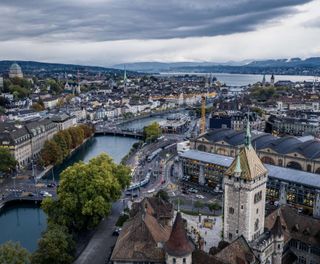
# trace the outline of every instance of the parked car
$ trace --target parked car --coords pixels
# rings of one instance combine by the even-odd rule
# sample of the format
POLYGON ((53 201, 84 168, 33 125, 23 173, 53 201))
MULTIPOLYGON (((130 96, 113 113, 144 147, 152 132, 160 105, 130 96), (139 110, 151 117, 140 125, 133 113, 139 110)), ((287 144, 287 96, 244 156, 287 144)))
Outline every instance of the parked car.
POLYGON ((121 232, 121 228, 120 227, 116 227, 112 234, 114 236, 119 236, 120 232, 121 232))

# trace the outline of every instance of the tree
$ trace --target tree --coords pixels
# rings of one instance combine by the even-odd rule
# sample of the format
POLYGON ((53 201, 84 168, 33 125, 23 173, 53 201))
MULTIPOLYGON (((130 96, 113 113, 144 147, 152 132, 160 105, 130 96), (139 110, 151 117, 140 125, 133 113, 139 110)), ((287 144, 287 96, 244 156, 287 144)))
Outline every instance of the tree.
POLYGON ((15 243, 11 241, 10 241, 0 245, 0 263, 7 264, 29 264, 30 262, 30 256, 29 252, 18 243, 15 243))
POLYGON ((36 102, 32 104, 31 108, 38 112, 45 110, 44 109, 44 107, 38 103, 36 102))
POLYGON ((82 124, 78 126, 83 130, 85 138, 86 138, 90 137, 93 133, 94 132, 92 128, 92 127, 89 126, 84 124, 82 124))
POLYGON ((150 142, 155 141, 161 134, 162 133, 160 125, 156 122, 154 122, 149 125, 144 127, 143 130, 144 135, 145 139, 145 141, 150 142))
POLYGON ((47 86, 51 88, 50 89, 51 93, 55 94, 59 94, 63 91, 63 87, 61 83, 53 79, 48 79, 46 83, 47 86))
POLYGON ((73 240, 66 227, 53 224, 49 224, 48 228, 41 238, 38 243, 38 249, 32 254, 31 259, 31 264, 67 264, 72 263, 75 247, 75 243, 73 240))
POLYGON ((13 156, 10 152, 9 149, 2 147, 0 147, 0 172, 4 173, 8 173, 15 169, 17 162, 13 156))
POLYGON ((68 130, 71 136, 72 144, 72 148, 75 148, 81 144, 83 144, 82 143, 84 139, 84 132, 82 128, 80 127, 72 127, 68 129, 68 130))
POLYGON ((47 141, 46 141, 43 148, 41 152, 41 156, 40 156, 43 163, 43 165, 47 166, 51 164, 55 165, 58 164, 62 163, 63 159, 63 155, 62 151, 60 147, 55 141, 51 140, 47 141))
POLYGON ((210 211, 216 213, 214 212, 221 209, 221 206, 218 204, 216 203, 210 203, 207 205, 210 211))
POLYGON ((69 146, 67 140, 63 134, 63 133, 58 132, 58 133, 54 135, 53 140, 59 146, 61 150, 62 155, 62 159, 66 158, 69 154, 69 146))
POLYGON ((95 227, 99 223, 101 219, 109 214, 112 202, 120 198, 121 194, 121 189, 125 187, 129 182, 129 176, 130 170, 121 165, 115 164, 111 158, 106 154, 102 154, 92 159, 87 164, 80 162, 69 167, 61 173, 60 185, 58 189, 58 200, 54 201, 50 199, 46 199, 42 204, 43 209, 49 215, 49 222, 65 225, 71 230, 76 231, 83 230, 95 227))
POLYGON ((68 149, 71 150, 72 148, 72 139, 70 134, 69 129, 66 129, 59 132, 59 134, 60 132, 63 136, 67 145, 68 149))

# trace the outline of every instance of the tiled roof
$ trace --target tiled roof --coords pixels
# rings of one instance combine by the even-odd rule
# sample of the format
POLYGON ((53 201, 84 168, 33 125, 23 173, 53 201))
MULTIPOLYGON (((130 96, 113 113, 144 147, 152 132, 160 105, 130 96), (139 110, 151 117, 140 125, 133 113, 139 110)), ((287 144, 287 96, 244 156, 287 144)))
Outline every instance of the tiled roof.
POLYGON ((298 213, 296 209, 286 205, 274 211, 266 217, 265 222, 265 227, 271 230, 275 223, 278 215, 279 214, 280 219, 285 241, 289 241, 292 238, 303 242, 309 245, 315 246, 319 248, 320 246, 320 221, 312 217, 304 215, 298 213))
POLYGON ((158 262, 162 263, 165 258, 165 254, 162 248, 158 246, 158 243, 163 243, 169 239, 170 231, 171 231, 169 226, 163 227, 160 225, 154 217, 141 211, 139 211, 136 215, 125 223, 121 232, 118 238, 111 257, 112 261, 124 261, 132 262, 130 261, 153 262, 158 262))
POLYGON ((213 256, 217 259, 223 262, 224 263, 232 264, 249 263, 260 263, 258 259, 255 256, 244 237, 242 235, 226 247, 216 254, 213 256))
MULTIPOLYGON (((240 178, 248 180, 252 180, 265 174, 267 174, 267 170, 257 155, 255 151, 251 146, 247 148, 245 145, 240 151, 239 155, 241 167, 241 174, 240 178)), ((226 175, 233 176, 236 168, 237 166, 237 159, 234 159, 230 166, 225 173, 226 175)))
POLYGON ((189 240, 183 221, 182 217, 180 212, 178 212, 175 219, 170 236, 169 240, 165 243, 165 247, 164 248, 167 253, 172 256, 180 257, 185 256, 193 252, 195 248, 194 244, 189 240))

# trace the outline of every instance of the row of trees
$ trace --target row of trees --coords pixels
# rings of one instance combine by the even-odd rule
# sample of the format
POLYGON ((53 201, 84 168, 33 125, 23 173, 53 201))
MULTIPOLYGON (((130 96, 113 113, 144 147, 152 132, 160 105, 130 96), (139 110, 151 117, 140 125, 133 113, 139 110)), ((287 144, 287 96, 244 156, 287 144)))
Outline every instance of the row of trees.
POLYGON ((91 136, 93 132, 93 129, 87 125, 83 124, 78 126, 69 128, 65 130, 60 131, 56 134, 54 136, 51 140, 46 141, 43 148, 41 152, 40 159, 41 163, 45 166, 51 165, 55 165, 59 164, 70 154, 71 150, 77 147, 82 144, 83 140, 91 136))

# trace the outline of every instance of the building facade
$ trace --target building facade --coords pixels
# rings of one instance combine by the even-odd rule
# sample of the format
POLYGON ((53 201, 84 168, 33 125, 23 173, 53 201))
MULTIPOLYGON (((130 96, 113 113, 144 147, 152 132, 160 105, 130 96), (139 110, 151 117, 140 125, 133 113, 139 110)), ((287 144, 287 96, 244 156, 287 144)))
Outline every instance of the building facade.
MULTIPOLYGON (((252 137, 252 145, 263 163, 305 171, 320 174, 320 141, 312 137, 306 138, 299 138, 291 136, 280 137, 276 137, 266 133, 254 133, 252 137)), ((244 141, 245 133, 244 131, 237 131, 229 129, 216 129, 218 130, 211 131, 195 139, 190 141, 191 149, 228 156, 235 157, 244 141)))

